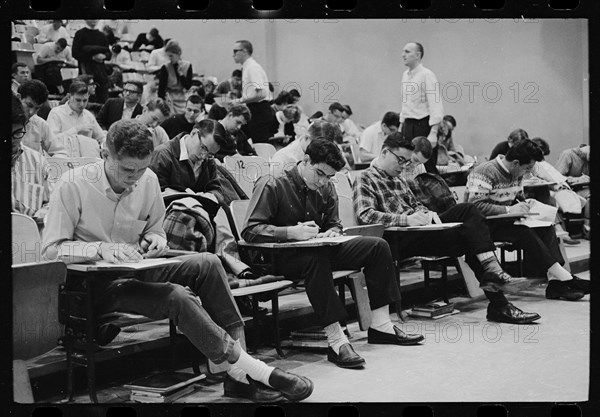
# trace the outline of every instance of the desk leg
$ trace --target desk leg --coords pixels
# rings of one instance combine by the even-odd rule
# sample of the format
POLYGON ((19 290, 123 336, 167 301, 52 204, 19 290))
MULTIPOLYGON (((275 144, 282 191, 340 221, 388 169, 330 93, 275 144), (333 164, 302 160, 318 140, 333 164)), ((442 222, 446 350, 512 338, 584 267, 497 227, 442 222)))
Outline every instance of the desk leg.
POLYGON ((86 302, 86 333, 85 337, 86 343, 86 365, 88 389, 90 398, 92 402, 97 403, 98 401, 96 392, 95 369, 95 360, 94 356, 95 352, 95 319, 93 307, 94 293, 94 289, 91 277, 86 273, 85 282, 87 295, 86 302))
POLYGON ((278 294, 278 292, 274 291, 271 298, 272 306, 272 313, 274 321, 274 325, 275 347, 276 351, 280 358, 285 358, 285 355, 282 350, 280 337, 279 318, 278 294))

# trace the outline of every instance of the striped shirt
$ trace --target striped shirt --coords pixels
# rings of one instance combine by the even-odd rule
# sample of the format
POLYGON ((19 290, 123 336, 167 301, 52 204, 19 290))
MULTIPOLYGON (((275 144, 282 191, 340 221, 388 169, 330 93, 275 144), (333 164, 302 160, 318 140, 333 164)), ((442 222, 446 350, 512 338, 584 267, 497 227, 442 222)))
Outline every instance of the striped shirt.
POLYGON ((28 215, 32 217, 49 199, 51 189, 48 180, 48 172, 46 168, 47 162, 42 154, 25 146, 21 145, 21 153, 11 171, 12 211, 28 215))
POLYGON ((360 172, 353 185, 354 210, 359 224, 381 224, 387 227, 392 226, 408 226, 407 217, 418 211, 430 211, 419 202, 403 178, 390 176, 383 170, 376 166, 372 166, 360 172))

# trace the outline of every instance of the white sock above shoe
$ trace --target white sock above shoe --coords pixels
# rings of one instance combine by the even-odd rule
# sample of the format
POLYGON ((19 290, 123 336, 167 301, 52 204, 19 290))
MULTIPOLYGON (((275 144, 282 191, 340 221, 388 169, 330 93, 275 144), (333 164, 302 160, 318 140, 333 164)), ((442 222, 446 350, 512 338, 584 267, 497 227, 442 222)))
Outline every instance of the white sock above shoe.
MULTIPOLYGON (((240 355, 236 362, 232 364, 232 368, 239 368, 241 372, 245 373, 253 379, 262 383, 268 386, 270 386, 268 382, 271 374, 274 368, 259 360, 254 358, 242 349, 240 355)), ((237 379, 234 375, 229 374, 232 378, 237 379)))
POLYGON ((375 330, 385 333, 391 334, 395 334, 394 327, 389 315, 389 307, 390 306, 386 305, 371 311, 371 323, 370 327, 375 330))
POLYGON ((233 365, 232 364, 230 368, 227 372, 228 375, 233 379, 239 382, 243 383, 248 384, 248 380, 246 378, 246 372, 245 372, 237 366, 233 365))
POLYGON ((339 354, 339 350, 341 346, 349 342, 349 341, 343 331, 339 322, 336 322, 331 324, 324 327, 325 332, 327 336, 328 345, 331 347, 336 354, 339 354))
POLYGON ((547 275, 549 280, 568 281, 572 279, 572 275, 558 263, 554 263, 547 271, 547 275))

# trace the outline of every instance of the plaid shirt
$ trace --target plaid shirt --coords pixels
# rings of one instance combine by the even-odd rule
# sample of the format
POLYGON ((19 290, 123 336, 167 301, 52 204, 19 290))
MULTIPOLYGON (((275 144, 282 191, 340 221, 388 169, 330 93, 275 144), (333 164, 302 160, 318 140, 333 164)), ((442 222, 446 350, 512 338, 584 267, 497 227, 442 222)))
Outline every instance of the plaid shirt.
POLYGON ((426 207, 421 204, 410 189, 406 181, 399 177, 391 177, 375 165, 359 173, 353 186, 354 208, 359 224, 381 224, 387 227, 392 226, 407 226, 407 216, 417 211, 428 211, 426 207))

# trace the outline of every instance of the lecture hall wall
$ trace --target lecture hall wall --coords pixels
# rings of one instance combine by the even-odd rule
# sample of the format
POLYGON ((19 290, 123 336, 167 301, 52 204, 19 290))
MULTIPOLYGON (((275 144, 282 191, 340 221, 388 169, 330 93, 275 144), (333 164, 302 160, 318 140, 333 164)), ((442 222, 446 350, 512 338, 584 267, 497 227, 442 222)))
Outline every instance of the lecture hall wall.
POLYGON ((456 140, 471 154, 486 156, 497 142, 504 140, 510 131, 519 127, 528 131, 531 137, 539 136, 547 140, 551 147, 549 162, 555 162, 560 150, 589 141, 587 21, 579 19, 470 21, 466 20, 352 20, 207 21, 140 21, 130 25, 130 32, 136 34, 156 25, 163 36, 179 40, 183 49, 184 58, 192 62, 195 72, 216 76, 220 81, 228 77, 235 65, 232 59, 233 42, 239 39, 247 39, 253 42, 256 60, 263 65, 271 81, 277 84, 276 93, 283 87, 301 89, 303 110, 309 115, 318 110, 326 111, 331 99, 352 105, 356 122, 368 125, 377 120, 388 110, 400 111, 402 101, 400 80, 404 67, 401 57, 403 45, 411 41, 421 42, 425 47, 424 65, 434 71, 442 86, 442 98, 446 114, 452 114, 457 120, 456 140))

